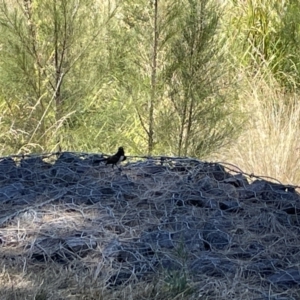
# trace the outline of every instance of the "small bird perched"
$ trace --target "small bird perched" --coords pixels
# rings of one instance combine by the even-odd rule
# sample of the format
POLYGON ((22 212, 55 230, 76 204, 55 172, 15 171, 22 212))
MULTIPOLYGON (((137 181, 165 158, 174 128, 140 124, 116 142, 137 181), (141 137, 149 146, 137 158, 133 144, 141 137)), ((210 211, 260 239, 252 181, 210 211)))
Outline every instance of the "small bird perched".
POLYGON ((126 160, 126 158, 123 147, 119 147, 117 153, 111 156, 109 156, 106 160, 106 165, 111 164, 112 164, 112 168, 116 165, 125 160, 126 160))

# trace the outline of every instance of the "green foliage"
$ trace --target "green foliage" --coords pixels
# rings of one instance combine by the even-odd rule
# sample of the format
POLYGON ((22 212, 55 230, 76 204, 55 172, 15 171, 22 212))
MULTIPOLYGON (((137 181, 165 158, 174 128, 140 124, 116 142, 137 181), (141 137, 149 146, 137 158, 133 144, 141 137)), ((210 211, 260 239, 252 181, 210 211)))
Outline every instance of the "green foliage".
POLYGON ((296 90, 298 93, 300 89, 300 52, 299 48, 300 38, 300 14, 299 7, 300 3, 299 0, 291 0, 286 3, 284 10, 281 16, 281 25, 277 33, 277 37, 278 41, 277 46, 280 50, 281 58, 274 67, 276 71, 275 74, 276 77, 282 85, 290 91, 296 90))
POLYGON ((164 101, 166 109, 161 109, 160 120, 162 127, 160 138, 172 149, 176 149, 176 155, 204 156, 213 151, 225 143, 227 138, 231 138, 236 129, 228 120, 228 116, 231 112, 226 102, 226 98, 222 92, 224 88, 221 76, 225 76, 227 67, 222 56, 222 42, 217 40, 217 34, 219 18, 219 9, 209 1, 196 1, 190 0, 183 8, 184 13, 181 17, 180 29, 172 41, 167 55, 169 59, 166 69, 166 76, 168 80, 167 97, 164 101), (169 135, 165 135, 167 128, 172 128, 169 135))
POLYGON ((83 151, 108 151, 121 145, 133 153, 166 153, 184 155, 204 155, 224 144, 233 133, 234 117, 227 118, 235 106, 233 99, 228 104, 222 69, 227 70, 221 53, 223 43, 218 38, 218 24, 220 10, 209 1, 148 1, 144 0, 116 2, 114 7, 109 0, 102 2, 90 0, 83 3, 76 1, 4 1, 0 2, 0 34, 1 38, 0 75, 0 103, 3 107, 1 122, 3 129, 0 140, 5 145, 5 153, 17 152, 52 151, 56 148, 83 151))
POLYGON ((105 15, 105 11, 100 14, 93 9, 97 2, 93 1, 86 1, 84 5, 75 1, 65 1, 36 1, 12 2, 8 5, 6 1, 0 3, 1 38, 3 43, 0 67, 1 71, 0 80, 0 87, 1 97, 6 103, 8 110, 4 118, 5 126, 18 132, 16 138, 12 138, 13 143, 7 145, 11 151, 38 151, 48 149, 53 149, 56 143, 62 144, 59 134, 64 132, 71 118, 82 104, 82 100, 93 91, 95 81, 90 85, 85 84, 91 80, 90 76, 92 72, 94 81, 96 69, 92 61, 98 53, 93 52, 101 41, 99 37, 103 30, 103 25, 111 17, 110 13, 105 15), (90 60, 87 66, 86 60, 90 60))
POLYGON ((190 284, 188 280, 186 272, 185 272, 181 270, 179 271, 172 271, 168 272, 165 278, 165 289, 167 293, 174 297, 175 296, 180 294, 181 295, 185 297, 193 293, 193 289, 190 284))
POLYGON ((161 127, 157 119, 157 112, 160 108, 164 91, 165 78, 164 77, 164 68, 166 61, 166 45, 171 37, 175 34, 174 26, 175 20, 180 13, 178 8, 177 1, 149 1, 141 0, 136 2, 128 1, 124 1, 120 10, 122 17, 120 21, 118 29, 112 32, 114 45, 110 48, 115 67, 115 75, 119 83, 119 89, 122 90, 121 94, 126 95, 132 104, 131 116, 138 120, 139 126, 142 130, 137 129, 139 136, 139 141, 142 146, 145 142, 149 154, 155 152, 155 148, 159 143, 157 132, 157 128, 161 127))
POLYGON ((230 13, 229 35, 234 37, 238 43, 233 42, 236 50, 240 52, 240 58, 242 63, 251 65, 255 69, 259 68, 264 65, 266 65, 273 59, 274 52, 276 49, 276 39, 275 34, 280 22, 280 16, 278 13, 282 8, 278 1, 274 0, 271 1, 267 0, 260 1, 256 0, 247 0, 242 3, 238 1, 231 1, 231 5, 228 9, 230 13))
POLYGON ((187 270, 188 250, 186 247, 183 236, 182 239, 174 250, 174 257, 176 257, 176 261, 182 265, 181 270, 169 270, 165 272, 164 277, 164 289, 166 293, 173 297, 181 295, 184 298, 190 296, 194 291, 194 287, 192 283, 191 276, 187 270))
POLYGON ((295 89, 299 89, 299 65, 300 67, 299 52, 300 28, 298 24, 300 20, 299 5, 299 0, 279 1, 274 0, 270 1, 247 0, 243 2, 236 1, 232 1, 228 8, 227 21, 228 38, 231 39, 231 49, 236 61, 246 67, 250 66, 254 74, 264 71, 267 75, 270 70, 282 86, 290 91, 295 89))

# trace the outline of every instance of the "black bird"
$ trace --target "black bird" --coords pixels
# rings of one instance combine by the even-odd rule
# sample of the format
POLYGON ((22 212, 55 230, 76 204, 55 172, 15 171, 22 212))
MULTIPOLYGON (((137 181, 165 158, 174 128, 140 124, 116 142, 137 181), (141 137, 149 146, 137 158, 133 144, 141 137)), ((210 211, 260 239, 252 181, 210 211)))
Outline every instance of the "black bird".
POLYGON ((106 165, 111 164, 112 164, 112 168, 116 165, 125 160, 126 160, 126 158, 123 147, 119 147, 117 153, 111 156, 109 156, 106 160, 106 165))

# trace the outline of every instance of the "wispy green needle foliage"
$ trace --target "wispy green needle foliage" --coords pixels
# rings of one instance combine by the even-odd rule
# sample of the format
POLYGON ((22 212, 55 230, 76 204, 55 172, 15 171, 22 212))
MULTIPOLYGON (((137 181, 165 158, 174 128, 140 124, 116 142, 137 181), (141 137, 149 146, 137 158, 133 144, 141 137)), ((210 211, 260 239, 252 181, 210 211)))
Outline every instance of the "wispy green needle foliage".
POLYGON ((0 28, 1 42, 0 69, 0 93, 1 101, 5 103, 3 119, 3 124, 6 131, 5 137, 6 151, 41 151, 53 149, 57 146, 66 146, 65 140, 69 134, 65 131, 74 127, 76 122, 83 123, 82 117, 78 118, 86 96, 90 94, 95 84, 95 75, 99 65, 94 62, 96 54, 95 50, 100 44, 100 39, 103 35, 105 25, 113 15, 115 11, 108 11, 93 1, 87 1, 83 4, 76 1, 53 1, 0 1, 0 28))
POLYGON ((204 156, 223 145, 238 132, 238 126, 234 126, 234 118, 229 118, 235 99, 229 99, 224 93, 226 87, 222 81, 228 73, 228 66, 223 55, 223 42, 218 35, 220 16, 220 9, 210 1, 203 1, 189 0, 183 6, 178 31, 170 43, 167 54, 168 60, 165 71, 168 85, 166 90, 167 96, 165 100, 167 104, 165 109, 161 112, 160 119, 163 131, 160 131, 160 136, 171 149, 176 149, 176 155, 204 156), (163 134, 168 128, 172 129, 169 135, 163 134))
MULTIPOLYGON (((289 97, 275 98, 289 106, 291 99, 296 99, 299 86, 299 14, 297 8, 298 0, 290 0, 285 2, 248 0, 243 2, 231 0, 222 2, 211 0, 100 1, 90 0, 84 2, 72 1, 40 1, 0 0, 0 97, 1 153, 36 152, 57 150, 96 151, 114 152, 120 144, 133 154, 167 154, 206 157, 230 143, 241 131, 246 114, 243 95, 251 95, 251 85, 244 82, 260 75, 264 83, 283 88, 282 95, 289 93, 289 97)), ((279 102, 273 108, 281 107, 279 102)))

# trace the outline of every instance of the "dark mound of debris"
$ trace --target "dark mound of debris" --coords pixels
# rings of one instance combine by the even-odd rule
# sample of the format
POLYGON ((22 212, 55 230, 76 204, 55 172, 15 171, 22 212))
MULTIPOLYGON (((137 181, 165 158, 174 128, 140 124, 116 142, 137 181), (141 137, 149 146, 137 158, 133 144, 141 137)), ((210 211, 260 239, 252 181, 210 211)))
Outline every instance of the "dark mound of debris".
POLYGON ((102 264, 98 277, 111 287, 125 284, 131 280, 146 280, 158 272, 188 272, 197 283, 208 277, 214 279, 226 278, 233 279, 237 276, 255 289, 263 287, 256 299, 269 299, 270 287, 275 292, 288 294, 291 289, 300 289, 300 221, 298 217, 300 210, 300 198, 294 187, 272 182, 259 178, 254 179, 239 172, 229 172, 224 165, 185 158, 145 158, 137 161, 129 158, 120 170, 104 166, 103 155, 65 152, 58 155, 15 157, 0 158, 0 241, 1 257, 26 256, 29 261, 42 264, 50 261, 66 265, 78 260, 85 264, 84 260, 87 256, 95 265, 102 264), (21 240, 17 227, 25 228, 21 240), (12 245, 16 251, 11 251, 12 245))

